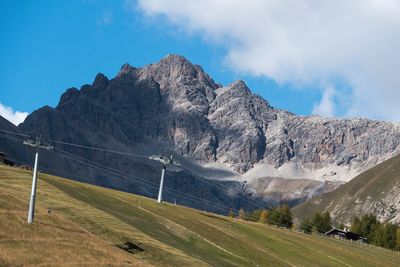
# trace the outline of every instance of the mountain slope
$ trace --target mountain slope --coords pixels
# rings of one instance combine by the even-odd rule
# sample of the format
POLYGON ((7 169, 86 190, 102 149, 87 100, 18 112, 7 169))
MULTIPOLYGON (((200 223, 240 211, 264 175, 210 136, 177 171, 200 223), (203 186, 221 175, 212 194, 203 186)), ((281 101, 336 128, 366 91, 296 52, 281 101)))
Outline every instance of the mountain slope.
POLYGON ((294 208, 294 214, 301 219, 311 215, 317 210, 322 211, 326 210, 330 212, 336 220, 347 223, 350 223, 353 217, 368 213, 376 214, 380 220, 400 223, 400 156, 396 156, 364 172, 353 179, 349 182, 343 185, 331 192, 320 195, 294 208))
POLYGON ((0 165, 0 266, 41 265, 51 266, 92 265, 100 266, 121 265, 128 265, 137 266, 141 261, 125 253, 108 242, 89 232, 78 224, 67 219, 57 211, 53 216, 48 216, 45 203, 43 203, 43 195, 55 194, 56 190, 45 191, 42 182, 40 190, 40 197, 35 216, 35 224, 29 226, 26 221, 29 195, 28 180, 30 173, 12 168, 7 168, 0 165))
POLYGON ((0 166, 0 212, 8 214, 10 223, 0 227, 0 260, 9 265, 36 263, 52 265, 47 255, 41 251, 25 249, 32 243, 22 243, 18 234, 26 234, 27 240, 35 240, 36 244, 42 242, 51 244, 55 247, 72 244, 75 241, 68 238, 64 240, 61 233, 68 231, 75 237, 74 231, 83 231, 82 236, 90 232, 90 238, 102 240, 72 256, 75 250, 86 246, 86 240, 82 240, 82 244, 76 244, 76 248, 58 250, 58 258, 53 263, 71 257, 71 262, 89 264, 90 258, 84 258, 83 254, 93 253, 99 260, 92 264, 101 264, 102 256, 109 251, 115 251, 115 244, 131 243, 139 246, 143 251, 133 250, 134 254, 116 252, 112 255, 124 261, 114 260, 115 265, 128 261, 135 265, 139 260, 144 265, 167 266, 323 266, 349 265, 354 266, 396 266, 400 258, 396 252, 362 246, 348 242, 303 234, 264 225, 233 220, 226 217, 187 208, 178 205, 158 204, 154 200, 143 197, 72 181, 40 173, 38 182, 37 199, 38 215, 32 229, 25 225, 26 214, 21 211, 29 198, 31 176, 31 172, 18 169, 0 166), (11 237, 8 230, 16 221, 22 231, 11 237), (34 229, 43 229, 47 227, 53 227, 48 236, 34 229), (53 208, 53 216, 47 216, 44 212, 47 207, 53 208), (11 257, 24 253, 24 258, 11 257), (38 240, 38 235, 47 240, 38 240), (20 244, 10 247, 10 243, 20 244), (15 202, 20 204, 11 207, 15 202), (102 250, 96 253, 95 249, 102 250))

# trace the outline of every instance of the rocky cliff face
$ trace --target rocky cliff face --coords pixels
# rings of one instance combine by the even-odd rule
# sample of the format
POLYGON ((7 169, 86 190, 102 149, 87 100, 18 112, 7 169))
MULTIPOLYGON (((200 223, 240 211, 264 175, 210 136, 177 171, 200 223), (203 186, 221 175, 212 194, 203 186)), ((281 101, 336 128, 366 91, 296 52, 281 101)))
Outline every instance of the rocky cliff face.
MULTIPOLYGON (((250 182, 263 177, 297 178, 320 180, 334 180, 347 181, 360 172, 393 155, 399 153, 400 127, 394 123, 357 119, 345 120, 297 116, 286 111, 275 109, 265 100, 251 92, 244 82, 238 81, 226 86, 217 85, 198 65, 194 65, 181 56, 169 55, 157 63, 138 68, 125 64, 115 78, 110 79, 99 73, 92 84, 69 89, 63 94, 56 108, 44 107, 32 113, 19 128, 23 132, 42 135, 57 140, 133 152, 150 153, 168 150, 180 155, 181 159, 205 165, 221 166, 229 170, 224 172, 229 179, 244 179, 250 182)), ((72 152, 125 171, 138 171, 144 173, 146 162, 134 163, 102 153, 75 148, 72 152)), ((202 170, 198 173, 211 173, 202 170)))

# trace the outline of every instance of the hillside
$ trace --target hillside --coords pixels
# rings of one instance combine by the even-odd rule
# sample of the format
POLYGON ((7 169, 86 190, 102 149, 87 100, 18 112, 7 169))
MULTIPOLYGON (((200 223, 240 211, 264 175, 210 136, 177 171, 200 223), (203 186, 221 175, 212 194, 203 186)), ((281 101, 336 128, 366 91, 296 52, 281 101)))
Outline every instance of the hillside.
POLYGON ((350 223, 353 217, 368 213, 373 213, 377 215, 380 220, 400 223, 400 156, 396 156, 364 172, 353 179, 349 182, 341 186, 334 191, 317 196, 298 206, 293 209, 295 215, 301 219, 311 215, 316 211, 329 211, 338 222, 350 223))
POLYGON ((183 266, 368 266, 397 266, 400 256, 392 251, 361 246, 348 242, 297 233, 286 230, 254 223, 244 222, 172 204, 158 204, 152 199, 72 181, 40 173, 38 182, 37 201, 37 214, 35 223, 30 227, 25 222, 31 182, 31 171, 0 166, 0 213, 5 214, 0 221, 0 265, 37 264, 46 265, 98 265, 183 266), (138 246, 144 251, 131 250, 132 254, 119 249, 114 245, 122 245, 127 242, 138 246), (46 211, 50 206, 53 211, 52 216, 47 215, 46 211))

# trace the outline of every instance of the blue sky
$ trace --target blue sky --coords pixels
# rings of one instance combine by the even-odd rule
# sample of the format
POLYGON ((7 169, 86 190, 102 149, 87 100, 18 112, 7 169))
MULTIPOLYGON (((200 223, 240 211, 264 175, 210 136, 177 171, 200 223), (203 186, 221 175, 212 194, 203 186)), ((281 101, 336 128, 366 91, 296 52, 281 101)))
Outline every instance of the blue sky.
POLYGON ((257 77, 237 71, 224 63, 225 48, 223 44, 207 43, 200 34, 183 33, 170 25, 166 25, 162 19, 149 19, 144 16, 141 10, 132 8, 132 2, 116 1, 86 1, 0 1, 0 11, 2 9, 0 37, 0 79, 1 83, 0 102, 4 105, 20 111, 31 112, 45 105, 55 106, 63 92, 70 87, 79 87, 86 83, 91 83, 99 71, 112 78, 126 61, 135 66, 140 66, 158 61, 167 54, 174 53, 183 55, 194 63, 199 64, 218 82, 226 84, 238 79, 243 79, 254 92, 261 95, 277 107, 287 109, 298 114, 307 114, 311 112, 313 103, 319 100, 321 94, 317 91, 307 92, 295 89, 290 86, 281 86, 266 77, 257 77))
POLYGON ((253 91, 266 99, 274 106, 302 115, 315 114, 333 117, 363 117, 396 121, 400 121, 400 82, 398 78, 400 57, 400 2, 389 0, 352 1, 340 0, 329 2, 310 0, 294 1, 286 0, 255 0, 249 1, 197 0, 108 0, 34 1, 2 0, 0 4, 0 52, 0 114, 18 121, 25 115, 17 112, 31 112, 45 105, 56 106, 61 95, 66 89, 92 82, 96 74, 101 72, 110 78, 114 77, 124 63, 140 66, 158 61, 167 54, 175 53, 183 55, 195 64, 200 64, 216 81, 225 85, 239 79, 244 80, 253 91))

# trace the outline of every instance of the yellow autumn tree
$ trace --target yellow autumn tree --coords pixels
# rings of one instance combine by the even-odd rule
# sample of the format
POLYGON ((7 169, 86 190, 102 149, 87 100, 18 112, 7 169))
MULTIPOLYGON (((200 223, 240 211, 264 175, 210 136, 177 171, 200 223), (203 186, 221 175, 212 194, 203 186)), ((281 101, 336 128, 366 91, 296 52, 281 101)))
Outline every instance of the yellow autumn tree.
POLYGON ((263 210, 260 215, 259 222, 265 224, 266 224, 268 216, 268 212, 265 210, 263 210))

